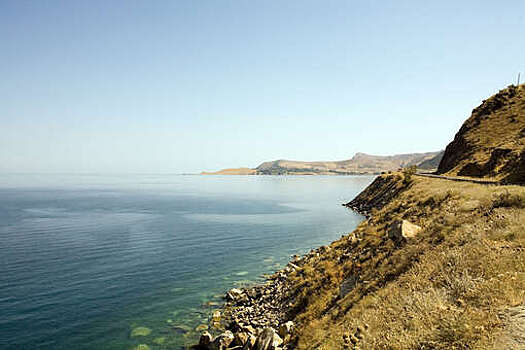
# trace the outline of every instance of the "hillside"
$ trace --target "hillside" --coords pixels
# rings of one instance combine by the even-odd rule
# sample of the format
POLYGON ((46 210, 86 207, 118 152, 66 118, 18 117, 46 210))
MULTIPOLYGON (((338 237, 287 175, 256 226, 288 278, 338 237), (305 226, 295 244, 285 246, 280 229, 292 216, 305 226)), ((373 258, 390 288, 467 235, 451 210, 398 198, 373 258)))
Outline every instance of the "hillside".
POLYGON ((256 169, 244 168, 227 168, 229 169, 224 169, 214 172, 201 172, 201 175, 253 175, 256 173, 256 169))
POLYGON ((285 160, 279 160, 264 162, 254 169, 245 168, 231 169, 226 169, 216 172, 203 172, 204 175, 245 175, 249 174, 264 175, 340 175, 363 174, 378 174, 384 171, 393 171, 405 167, 414 165, 418 166, 424 164, 423 169, 436 169, 443 152, 429 152, 427 153, 418 153, 383 156, 370 155, 363 153, 356 153, 351 159, 339 161, 320 161, 312 162, 285 160))
POLYGON ((328 162, 310 162, 283 160, 262 163, 256 169, 259 174, 297 174, 302 173, 325 174, 370 174, 379 173, 383 171, 392 171, 404 167, 419 164, 435 157, 440 152, 422 153, 404 154, 389 156, 378 156, 361 153, 356 153, 352 158, 348 160, 328 162))
MULTIPOLYGON (((523 316, 525 312, 525 248, 525 188, 518 186, 493 186, 413 176, 409 178, 400 172, 380 176, 348 206, 365 209, 371 217, 359 225, 356 230, 327 246, 320 247, 301 257, 296 257, 283 269, 271 276, 267 283, 242 290, 234 289, 228 293, 226 306, 213 316, 212 328, 223 333, 215 341, 227 340, 228 349, 302 349, 306 350, 367 349, 520 349, 525 342, 523 316), (258 347, 266 339, 268 344, 282 344, 278 347, 258 347), (280 330, 278 337, 272 329, 280 330)), ((204 344, 213 337, 207 334, 199 349, 216 349, 204 344)))
POLYGON ((481 105, 474 109, 471 116, 465 122, 455 136, 454 140, 448 145, 439 166, 438 173, 453 176, 463 176, 489 178, 512 183, 525 183, 525 84, 518 87, 510 86, 484 101, 481 105))
MULTIPOLYGON (((490 184, 420 176, 406 170, 381 175, 346 206, 363 214, 366 218, 354 231, 329 245, 314 249, 305 255, 293 257, 286 267, 278 271, 265 283, 244 289, 234 289, 227 293, 225 306, 213 315, 210 330, 221 334, 214 338, 208 333, 204 334, 198 349, 259 349, 271 350, 284 349, 317 350, 382 349, 402 350, 437 349, 525 349, 525 187, 507 184, 490 184)), ((439 166, 439 173, 450 175, 486 177, 519 182, 523 179, 523 87, 503 90, 483 103, 464 124, 452 143, 448 145, 439 166)), ((375 166, 377 159, 359 154, 351 159, 375 166)), ((267 163, 266 168, 295 166, 295 163, 267 163)), ((431 166, 438 163, 433 155, 422 160, 431 166)), ((317 163, 307 163, 312 167, 321 166, 317 163)))
POLYGON ((416 166, 420 169, 427 170, 433 170, 437 169, 444 154, 444 151, 441 151, 431 158, 423 161, 416 166))

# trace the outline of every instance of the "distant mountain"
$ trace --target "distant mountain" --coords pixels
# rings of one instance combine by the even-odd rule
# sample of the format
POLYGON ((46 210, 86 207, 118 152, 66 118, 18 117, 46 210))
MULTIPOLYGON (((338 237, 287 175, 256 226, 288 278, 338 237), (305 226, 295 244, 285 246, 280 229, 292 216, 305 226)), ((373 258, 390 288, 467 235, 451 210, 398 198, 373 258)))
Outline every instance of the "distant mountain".
POLYGON ((500 91, 488 99, 483 101, 481 105, 474 109, 471 116, 464 123, 455 136, 454 140, 447 146, 443 157, 439 165, 438 173, 454 176, 464 176, 490 178, 516 183, 525 183, 525 85, 515 86, 514 85, 500 91))
POLYGON ((435 169, 441 158, 443 151, 435 152, 404 154, 388 156, 379 156, 362 153, 356 153, 350 160, 334 161, 322 161, 308 162, 302 161, 280 160, 265 162, 254 169, 243 168, 235 169, 226 169, 216 172, 208 173, 204 172, 201 174, 245 175, 339 175, 362 174, 375 174, 385 171, 395 170, 408 166, 425 164, 424 169, 431 169, 430 165, 437 164, 432 168, 435 169))
POLYGON ((214 172, 201 172, 201 175, 253 175, 257 172, 256 171, 255 169, 247 168, 227 168, 229 169, 224 169, 214 172))
POLYGON ((435 170, 437 169, 444 154, 444 151, 441 151, 432 158, 426 160, 418 164, 418 168, 426 170, 435 170))

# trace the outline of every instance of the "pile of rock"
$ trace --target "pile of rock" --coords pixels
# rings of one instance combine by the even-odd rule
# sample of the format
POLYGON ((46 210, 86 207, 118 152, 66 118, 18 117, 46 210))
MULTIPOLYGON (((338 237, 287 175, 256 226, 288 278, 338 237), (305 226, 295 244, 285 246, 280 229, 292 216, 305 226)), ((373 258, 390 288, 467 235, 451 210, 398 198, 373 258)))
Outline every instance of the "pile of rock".
MULTIPOLYGON (((252 327, 249 326, 238 332, 234 333, 228 330, 213 339, 210 333, 206 332, 201 336, 199 344, 193 349, 206 350, 232 350, 236 349, 241 350, 285 350, 283 338, 272 328, 268 327, 263 329, 258 332, 252 327)), ((284 326, 283 331, 283 337, 289 337, 289 334, 285 334, 286 331, 284 326)))
POLYGON ((287 314, 293 304, 289 283, 287 283, 290 273, 300 268, 309 257, 318 256, 319 252, 315 250, 303 257, 294 256, 287 266, 270 276, 265 283, 242 289, 234 288, 228 291, 225 296, 226 302, 221 310, 216 310, 211 319, 212 330, 224 330, 219 336, 213 337, 208 331, 202 334, 199 344, 195 349, 208 350, 224 350, 228 349, 251 350, 284 350, 289 348, 289 343, 293 336, 294 326, 292 321, 287 320, 287 314))

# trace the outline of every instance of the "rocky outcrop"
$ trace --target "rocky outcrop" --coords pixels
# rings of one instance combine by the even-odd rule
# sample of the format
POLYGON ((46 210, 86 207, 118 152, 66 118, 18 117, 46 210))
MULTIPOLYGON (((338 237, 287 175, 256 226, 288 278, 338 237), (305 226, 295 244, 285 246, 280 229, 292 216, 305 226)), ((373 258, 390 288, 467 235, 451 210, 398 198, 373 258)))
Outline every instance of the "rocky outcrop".
POLYGON ((370 217, 371 213, 373 209, 379 210, 384 206, 401 191, 405 188, 400 180, 401 178, 399 174, 386 174, 379 176, 363 191, 355 198, 351 201, 342 205, 358 212, 366 217, 370 217))
POLYGON ((453 140, 447 147, 438 168, 438 173, 453 176, 484 177, 515 183, 525 183, 525 85, 510 86, 484 101, 481 105, 474 109, 470 118, 465 121, 453 140))

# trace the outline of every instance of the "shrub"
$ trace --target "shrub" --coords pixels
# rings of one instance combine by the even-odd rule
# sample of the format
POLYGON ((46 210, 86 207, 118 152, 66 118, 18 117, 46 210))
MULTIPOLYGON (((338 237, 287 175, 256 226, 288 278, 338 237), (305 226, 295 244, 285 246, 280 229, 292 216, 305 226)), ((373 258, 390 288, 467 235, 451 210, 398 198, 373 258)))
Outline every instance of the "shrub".
POLYGON ((404 178, 403 182, 406 184, 408 184, 412 182, 412 176, 417 172, 417 168, 414 164, 414 166, 411 166, 403 168, 402 172, 404 176, 404 178))

